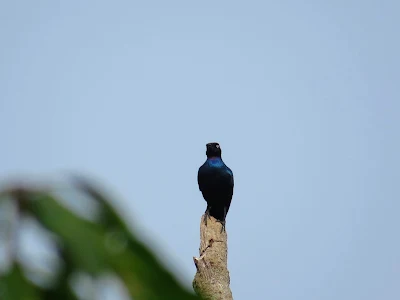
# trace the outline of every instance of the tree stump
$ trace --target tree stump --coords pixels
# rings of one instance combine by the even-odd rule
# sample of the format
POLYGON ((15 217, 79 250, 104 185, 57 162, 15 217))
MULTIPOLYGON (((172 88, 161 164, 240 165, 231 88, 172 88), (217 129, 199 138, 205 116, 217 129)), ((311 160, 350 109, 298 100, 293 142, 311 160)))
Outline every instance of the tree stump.
POLYGON ((232 295, 229 284, 230 284, 230 278, 227 266, 227 231, 221 232, 222 225, 215 218, 211 217, 207 219, 207 227, 204 223, 204 216, 203 214, 200 224, 200 240, 199 257, 193 257, 194 263, 197 269, 197 271, 193 281, 193 287, 196 293, 205 299, 220 300, 233 300, 232 295))

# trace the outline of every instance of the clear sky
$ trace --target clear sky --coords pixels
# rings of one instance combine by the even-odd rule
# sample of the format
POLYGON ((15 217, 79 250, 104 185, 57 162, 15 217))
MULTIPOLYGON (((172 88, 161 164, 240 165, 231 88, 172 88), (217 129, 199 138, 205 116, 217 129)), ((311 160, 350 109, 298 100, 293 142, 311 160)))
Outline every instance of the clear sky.
POLYGON ((191 257, 198 254, 200 217, 206 206, 197 185, 197 169, 205 161, 205 143, 215 141, 221 144, 224 160, 235 174, 235 193, 227 221, 231 286, 235 299, 326 300, 392 300, 400 298, 400 171, 400 38, 400 1, 113 1, 1 1, 0 6, 0 175, 3 179, 16 174, 52 175, 69 169, 94 175, 118 195, 118 206, 161 256, 166 257, 182 281, 190 287, 195 271, 191 257))

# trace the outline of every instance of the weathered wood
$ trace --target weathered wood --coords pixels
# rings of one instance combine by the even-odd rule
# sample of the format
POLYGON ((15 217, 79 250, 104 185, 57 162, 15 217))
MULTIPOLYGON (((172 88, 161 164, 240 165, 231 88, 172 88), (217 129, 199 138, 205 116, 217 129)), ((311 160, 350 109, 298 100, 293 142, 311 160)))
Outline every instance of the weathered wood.
POLYGON ((197 269, 197 270, 193 283, 194 290, 205 299, 222 300, 233 300, 232 295, 229 284, 230 284, 230 278, 227 266, 227 235, 226 231, 221 233, 221 227, 223 226, 212 217, 207 219, 207 227, 204 223, 204 214, 201 219, 200 228, 200 240, 199 257, 193 257, 194 263, 197 269))

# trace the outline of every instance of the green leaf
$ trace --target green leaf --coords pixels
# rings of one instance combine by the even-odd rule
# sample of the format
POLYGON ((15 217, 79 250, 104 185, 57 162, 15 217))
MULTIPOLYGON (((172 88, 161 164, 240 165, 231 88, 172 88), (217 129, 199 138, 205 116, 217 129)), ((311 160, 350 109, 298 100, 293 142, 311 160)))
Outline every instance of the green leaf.
POLYGON ((57 235, 61 239, 64 250, 73 265, 78 267, 92 275, 98 274, 107 269, 109 256, 104 247, 104 234, 102 229, 99 225, 80 218, 63 206, 49 194, 43 193, 30 194, 31 201, 25 204, 28 212, 32 213, 43 226, 57 235))
POLYGON ((26 279, 21 269, 18 265, 14 265, 12 269, 4 276, 0 277, 0 299, 5 300, 40 300, 39 292, 33 284, 26 279))
POLYGON ((70 277, 74 270, 73 265, 69 260, 67 255, 66 255, 64 250, 59 250, 59 253, 64 263, 64 265, 57 277, 57 283, 50 289, 42 291, 42 300, 52 300, 56 299, 71 300, 78 300, 78 298, 75 294, 72 289, 69 281, 70 277))
MULTIPOLYGON (((36 287, 37 291, 41 291, 42 299, 67 299, 75 300, 76 298, 68 283, 70 274, 81 271, 90 274, 95 278, 104 273, 110 272, 118 276, 125 285, 131 297, 137 300, 158 300, 167 299, 182 300, 201 299, 193 293, 183 288, 170 271, 161 264, 156 257, 133 233, 111 205, 111 201, 87 182, 83 180, 77 180, 79 189, 100 203, 101 215, 99 222, 92 222, 81 218, 65 207, 51 194, 37 189, 29 191, 16 189, 18 193, 12 192, 11 196, 17 201, 21 210, 35 218, 40 224, 55 235, 59 249, 60 257, 63 261, 65 268, 57 275, 58 283, 48 291, 36 287)), ((12 286, 12 290, 19 289, 19 284, 12 286)), ((33 292, 35 286, 29 285, 33 292)), ((18 298, 6 298, 13 300, 18 298)), ((34 300, 39 298, 29 298, 34 300)))
POLYGON ((102 208, 102 217, 101 224, 105 230, 112 228, 126 238, 127 250, 120 253, 118 258, 112 261, 113 267, 125 283, 132 296, 136 299, 200 299, 196 295, 185 290, 174 277, 156 258, 147 248, 144 244, 137 239, 129 230, 124 221, 120 218, 115 210, 110 204, 111 202, 93 186, 83 179, 76 180, 76 182, 79 188, 90 196, 98 201, 102 208))

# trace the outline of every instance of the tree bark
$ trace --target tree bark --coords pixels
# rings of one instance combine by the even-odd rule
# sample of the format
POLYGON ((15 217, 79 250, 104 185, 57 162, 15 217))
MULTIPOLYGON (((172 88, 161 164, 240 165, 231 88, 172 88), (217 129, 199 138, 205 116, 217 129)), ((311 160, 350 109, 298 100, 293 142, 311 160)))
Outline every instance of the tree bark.
POLYGON ((197 271, 193 281, 193 288, 197 294, 208 300, 233 300, 232 295, 229 284, 230 284, 230 278, 227 266, 227 235, 226 231, 221 233, 221 224, 212 217, 207 219, 207 227, 204 223, 204 214, 201 219, 200 228, 200 245, 199 252, 200 256, 198 258, 194 257, 193 258, 197 271))

